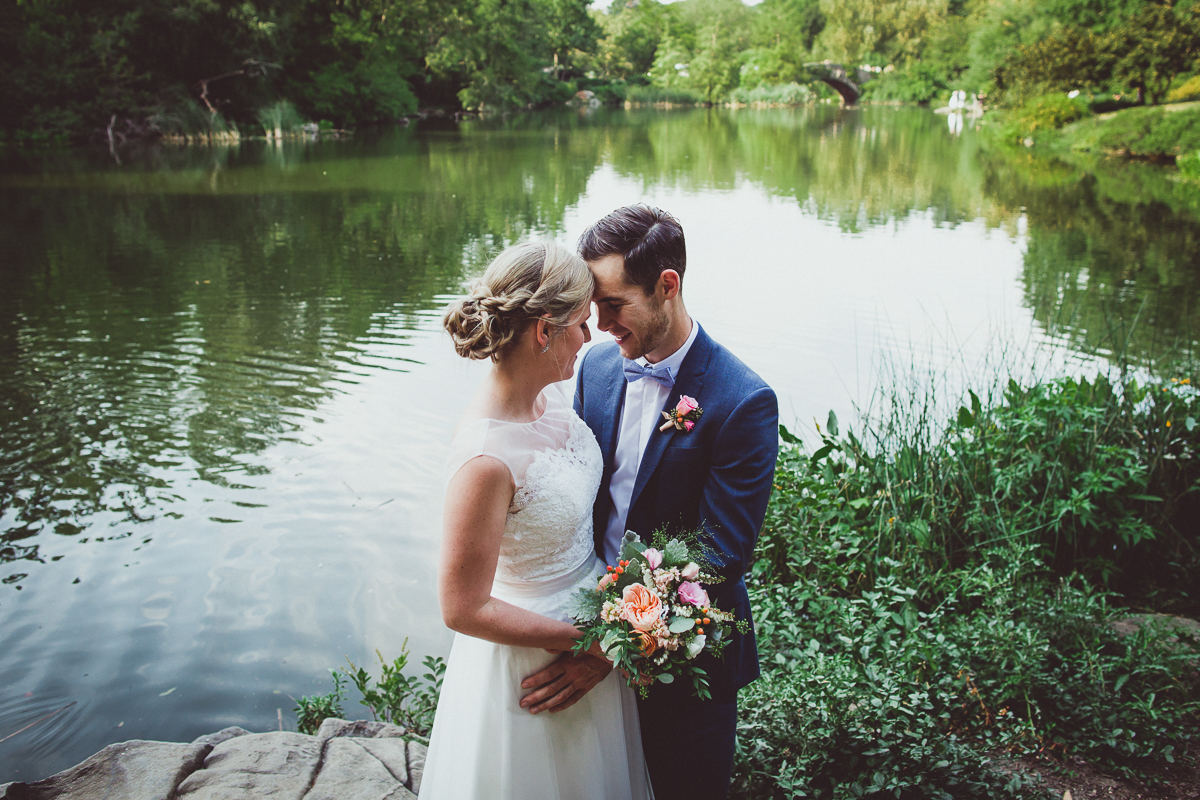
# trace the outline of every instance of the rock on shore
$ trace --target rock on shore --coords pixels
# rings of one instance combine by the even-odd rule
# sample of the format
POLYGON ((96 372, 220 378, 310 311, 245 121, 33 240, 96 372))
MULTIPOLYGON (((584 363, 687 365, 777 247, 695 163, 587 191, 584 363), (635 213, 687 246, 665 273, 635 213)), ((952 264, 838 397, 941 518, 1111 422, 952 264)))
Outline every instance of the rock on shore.
POLYGON ((238 727, 228 728, 186 744, 136 740, 110 745, 78 765, 41 781, 0 784, 0 800, 311 800, 411 800, 419 790, 426 746, 407 739, 405 729, 385 723, 326 719, 315 736, 289 732, 250 733, 238 727))

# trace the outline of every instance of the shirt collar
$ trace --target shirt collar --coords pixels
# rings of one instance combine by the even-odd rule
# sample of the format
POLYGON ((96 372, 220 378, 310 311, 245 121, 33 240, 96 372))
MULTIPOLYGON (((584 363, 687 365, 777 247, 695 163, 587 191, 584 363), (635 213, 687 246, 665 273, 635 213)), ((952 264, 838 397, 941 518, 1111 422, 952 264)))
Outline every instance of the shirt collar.
POLYGON ((677 378, 680 367, 697 336, 699 328, 698 324, 692 318, 690 333, 684 344, 671 355, 661 361, 651 365, 644 356, 636 360, 643 366, 651 366, 657 368, 667 368, 672 378, 677 378))

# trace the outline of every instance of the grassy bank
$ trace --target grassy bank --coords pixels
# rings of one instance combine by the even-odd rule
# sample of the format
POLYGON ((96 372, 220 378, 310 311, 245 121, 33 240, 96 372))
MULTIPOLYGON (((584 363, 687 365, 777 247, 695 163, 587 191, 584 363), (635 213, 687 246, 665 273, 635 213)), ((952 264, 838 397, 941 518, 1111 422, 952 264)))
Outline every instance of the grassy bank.
POLYGON ((1138 106, 1095 114, 1095 109, 1104 107, 1105 103, 1092 101, 1082 97, 1070 98, 1063 94, 1036 97, 1021 107, 998 114, 993 126, 1005 140, 1030 146, 1037 145, 1060 151, 1090 152, 1121 156, 1170 160, 1180 156, 1200 152, 1200 101, 1166 104, 1159 106, 1138 106))
MULTIPOLYGON (((785 430, 773 493, 749 580, 764 676, 741 693, 734 798, 1030 798, 1050 796, 1029 766, 1085 762, 1104 773, 1154 782, 1171 763, 1194 763, 1193 742, 1200 730, 1199 641, 1172 614, 1200 615, 1200 541, 1196 485, 1200 475, 1200 392, 1184 376, 1142 385, 1130 380, 1050 381, 971 395, 949 420, 928 395, 898 387, 886 414, 866 420, 857 435, 829 416, 820 448, 810 453, 785 430)), ((407 727, 427 734, 442 666, 428 659, 425 682, 404 678, 402 659, 385 667, 378 683, 357 667, 346 671, 377 718, 404 720, 407 727)), ((323 714, 340 712, 341 683, 333 695, 300 701, 300 727, 314 730, 323 714)))

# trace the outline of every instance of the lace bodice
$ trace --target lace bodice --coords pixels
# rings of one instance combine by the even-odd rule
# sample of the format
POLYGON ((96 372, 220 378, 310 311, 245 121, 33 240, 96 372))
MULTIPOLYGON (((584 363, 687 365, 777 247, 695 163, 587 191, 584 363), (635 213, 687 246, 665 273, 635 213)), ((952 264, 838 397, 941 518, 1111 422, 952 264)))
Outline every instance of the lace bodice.
POLYGON ((495 579, 508 582, 544 581, 572 571, 593 552, 592 509, 601 478, 603 457, 592 432, 574 412, 565 387, 559 383, 545 389, 546 411, 533 423, 515 423, 489 419, 478 420, 462 428, 453 441, 446 471, 447 483, 468 460, 485 455, 498 459, 510 469, 516 490, 508 511, 495 579))

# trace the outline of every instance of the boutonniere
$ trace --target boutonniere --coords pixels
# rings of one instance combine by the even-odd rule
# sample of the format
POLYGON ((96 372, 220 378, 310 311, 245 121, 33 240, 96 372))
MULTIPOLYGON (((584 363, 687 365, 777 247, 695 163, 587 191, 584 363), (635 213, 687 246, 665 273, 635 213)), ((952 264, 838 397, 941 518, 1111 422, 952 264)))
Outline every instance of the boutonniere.
POLYGON ((672 410, 661 412, 666 421, 659 428, 660 432, 665 432, 672 427, 684 432, 690 432, 703 414, 703 410, 694 398, 682 394, 678 403, 672 410))

